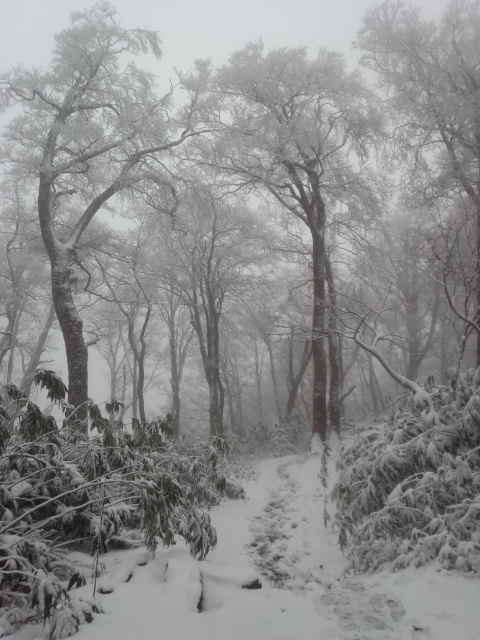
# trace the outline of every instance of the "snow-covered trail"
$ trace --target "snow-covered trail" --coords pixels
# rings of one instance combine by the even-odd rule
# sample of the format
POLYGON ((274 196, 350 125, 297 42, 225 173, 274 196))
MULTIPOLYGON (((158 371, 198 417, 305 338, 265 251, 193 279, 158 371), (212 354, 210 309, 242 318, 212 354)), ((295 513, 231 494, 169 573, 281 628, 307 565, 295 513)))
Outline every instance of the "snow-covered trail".
MULTIPOLYGON (((219 533, 219 546, 211 556, 221 562, 236 557, 242 562, 251 561, 274 596, 286 590, 300 597, 318 617, 316 632, 310 637, 325 640, 452 640, 480 640, 480 581, 478 577, 453 574, 434 566, 395 573, 383 572, 370 576, 343 577, 347 562, 337 546, 337 535, 323 525, 323 501, 333 482, 333 460, 330 461, 329 489, 325 491, 320 482, 320 456, 301 457, 292 456, 261 461, 257 468, 257 478, 245 485, 248 501, 241 505, 231 502, 223 504, 213 510, 212 516, 219 533)), ((303 636, 291 635, 292 640, 303 636)), ((258 637, 269 638, 268 634, 258 637)))
MULTIPOLYGON (((273 587, 299 593, 312 605, 323 624, 330 623, 321 638, 363 638, 367 640, 399 640, 405 636, 402 622, 405 612, 401 602, 393 593, 386 591, 384 585, 370 581, 369 588, 365 588, 360 580, 341 579, 347 564, 336 543, 336 534, 324 528, 323 519, 324 490, 320 481, 320 460, 317 455, 306 459, 292 457, 263 461, 259 469, 259 477, 253 485, 246 487, 252 512, 244 519, 248 524, 250 540, 247 544, 248 554, 262 577, 273 587)), ((220 525, 226 519, 220 518, 220 525)))
MULTIPOLYGON (((319 477, 320 455, 304 458, 290 456, 262 461, 255 465, 255 475, 245 483, 247 499, 243 501, 227 501, 212 509, 212 519, 218 533, 218 545, 205 561, 197 562, 190 557, 181 541, 173 548, 157 552, 153 559, 142 549, 107 554, 103 559, 107 570, 98 585, 105 614, 97 615, 92 623, 80 627, 77 640, 186 640, 365 640, 475 640, 480 639, 480 579, 439 572, 433 567, 394 574, 382 573, 372 576, 342 577, 347 562, 336 545, 336 535, 323 526, 323 488, 319 477), (254 582, 257 576, 262 581, 262 589, 241 589, 242 585, 254 582)), ((24 627, 10 638, 20 640, 47 637, 40 625, 24 627)), ((89 584, 71 594, 91 598, 93 585, 89 584)))

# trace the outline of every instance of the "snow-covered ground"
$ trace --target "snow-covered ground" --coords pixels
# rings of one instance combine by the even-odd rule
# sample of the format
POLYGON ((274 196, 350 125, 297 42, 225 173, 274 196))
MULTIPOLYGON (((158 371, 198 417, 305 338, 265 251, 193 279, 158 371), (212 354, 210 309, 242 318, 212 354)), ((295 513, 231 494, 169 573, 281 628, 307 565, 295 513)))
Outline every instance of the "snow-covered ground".
MULTIPOLYGON (((106 613, 96 616, 93 622, 80 628, 78 640, 267 640, 480 640, 480 578, 450 573, 435 566, 392 574, 384 572, 369 576, 342 577, 347 563, 336 545, 336 535, 323 526, 323 488, 319 479, 320 459, 319 455, 306 458, 292 456, 262 461, 255 466, 255 475, 244 484, 248 498, 244 501, 227 501, 212 510, 212 519, 218 533, 219 544, 204 562, 197 562, 190 557, 181 541, 171 549, 157 552, 153 560, 143 549, 110 553, 102 558, 107 572, 97 581, 97 595, 106 613), (254 586, 257 578, 262 582, 262 589, 241 588, 245 585, 254 586)), ((14 640, 28 640, 45 637, 39 625, 24 627, 10 638, 14 640)), ((92 597, 93 586, 89 584, 73 593, 82 597, 92 597)), ((85 563, 92 563, 91 557, 84 556, 85 563)))

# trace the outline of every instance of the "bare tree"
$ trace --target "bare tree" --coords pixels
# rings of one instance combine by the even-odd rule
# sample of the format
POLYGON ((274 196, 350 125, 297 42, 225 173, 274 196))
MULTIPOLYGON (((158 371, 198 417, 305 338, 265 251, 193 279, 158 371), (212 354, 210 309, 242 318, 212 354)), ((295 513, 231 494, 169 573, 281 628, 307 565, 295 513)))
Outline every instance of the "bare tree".
POLYGON ((373 210, 375 202, 365 177, 366 169, 358 170, 351 159, 355 154, 362 160, 366 159, 369 144, 374 140, 378 130, 379 119, 373 107, 372 97, 357 73, 347 74, 341 56, 322 50, 316 59, 309 60, 305 49, 278 49, 265 54, 261 44, 251 44, 232 55, 230 64, 219 71, 219 85, 225 96, 225 109, 229 108, 233 123, 231 130, 219 146, 220 152, 235 139, 235 148, 216 159, 223 169, 239 176, 237 181, 262 186, 290 213, 305 224, 310 233, 313 288, 312 339, 314 380, 313 399, 313 433, 325 440, 327 432, 327 360, 325 348, 327 298, 325 285, 326 231, 328 212, 343 207, 353 213, 359 210, 367 199, 373 210))
MULTIPOLYGON (((422 20, 418 9, 409 8, 404 2, 389 0, 367 14, 358 44, 367 52, 362 62, 376 72, 380 85, 389 91, 388 105, 396 124, 395 135, 402 151, 411 157, 411 197, 418 202, 430 204, 443 200, 451 200, 456 194, 463 194, 470 202, 475 214, 475 275, 474 292, 476 296, 475 323, 480 320, 480 184, 478 177, 480 170, 480 115, 478 107, 478 93, 480 89, 480 70, 478 64, 478 36, 480 29, 480 7, 478 2, 451 2, 439 23, 422 20)), ((480 366, 480 334, 477 334, 477 366, 480 366)))
POLYGON ((159 59, 160 53, 158 36, 153 31, 124 29, 118 22, 112 6, 103 1, 87 11, 72 13, 70 28, 57 35, 53 61, 48 71, 17 71, 0 76, 1 99, 3 104, 20 103, 24 110, 7 129, 7 154, 13 170, 25 176, 31 184, 36 179, 38 186, 38 214, 42 236, 51 264, 53 300, 65 343, 69 375, 69 401, 77 410, 77 417, 84 422, 87 416, 88 380, 88 355, 83 333, 83 323, 75 304, 70 278, 80 239, 98 211, 117 194, 149 180, 159 180, 159 165, 152 166, 153 159, 199 134, 205 127, 199 119, 199 97, 205 78, 205 69, 199 72, 196 83, 192 77, 183 104, 174 115, 170 108, 170 94, 162 99, 155 94, 152 75, 141 71, 131 62, 124 63, 126 53, 132 55, 150 51, 159 59), (73 211, 81 212, 76 218, 73 211))

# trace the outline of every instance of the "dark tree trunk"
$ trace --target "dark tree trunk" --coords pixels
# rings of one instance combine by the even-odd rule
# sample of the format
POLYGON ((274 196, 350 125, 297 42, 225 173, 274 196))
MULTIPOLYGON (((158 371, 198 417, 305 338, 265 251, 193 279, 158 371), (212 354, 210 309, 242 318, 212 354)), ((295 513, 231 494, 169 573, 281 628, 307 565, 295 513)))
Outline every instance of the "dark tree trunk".
POLYGON ((133 360, 132 383, 132 417, 138 419, 138 397, 137 393, 138 387, 138 381, 137 383, 138 376, 137 371, 138 367, 136 358, 134 356, 133 360))
POLYGON ((322 442, 326 441, 327 431, 327 403, 326 399, 327 381, 327 365, 324 341, 325 337, 325 257, 324 224, 323 227, 312 230, 313 250, 313 289, 312 342, 313 371, 314 375, 313 384, 313 418, 312 433, 319 435, 322 442))
POLYGON ((55 248, 50 256, 52 271, 52 296, 58 321, 63 335, 65 345, 68 369, 68 392, 69 403, 75 407, 75 419, 81 422, 86 433, 87 428, 88 406, 88 350, 83 337, 83 323, 74 303, 70 282, 71 270, 71 258, 68 251, 55 248))
POLYGON ((8 323, 4 332, 3 330, 2 338, 0 342, 0 369, 1 369, 3 361, 6 355, 14 345, 14 339, 13 334, 15 319, 10 317, 7 312, 8 318, 8 323))
POLYGON ((340 402, 342 374, 341 369, 341 360, 340 353, 341 349, 340 340, 337 332, 335 311, 337 303, 333 272, 330 261, 327 256, 325 263, 325 270, 329 293, 328 339, 329 361, 330 374, 329 379, 329 404, 330 428, 334 430, 339 434, 341 429, 341 406, 340 402))
MULTIPOLYGON (((477 191, 475 195, 474 202, 476 209, 476 235, 477 233, 476 242, 476 303, 477 307, 476 320, 477 324, 480 324, 480 193, 477 191)), ((476 367, 480 367, 480 332, 477 332, 476 357, 476 367)), ((480 136, 480 133, 477 133, 477 141, 480 136)))
POLYGON ((440 380, 441 384, 446 385, 448 384, 448 381, 446 373, 449 366, 448 351, 448 344, 450 323, 448 322, 448 318, 443 314, 441 322, 440 352, 440 380))
POLYGON ((212 384, 210 391, 210 413, 211 435, 223 437, 223 419, 225 396, 225 390, 221 379, 220 370, 220 335, 219 330, 220 314, 212 308, 211 313, 211 318, 213 319, 212 328, 213 335, 211 336, 213 369, 211 378, 212 384))
POLYGON ((269 356, 270 372, 272 380, 275 402, 275 407, 277 419, 280 420, 281 418, 281 411, 280 406, 278 384, 276 371, 275 360, 273 352, 273 348, 270 335, 265 334, 263 337, 269 356))
POLYGON ((216 308, 215 299, 211 291, 206 286, 207 292, 203 292, 202 299, 202 304, 205 315, 206 332, 203 329, 196 289, 192 290, 192 302, 190 308, 192 323, 198 338, 200 350, 205 376, 209 389, 209 420, 211 436, 223 436, 223 418, 225 395, 225 390, 220 375, 220 324, 222 300, 218 301, 218 309, 216 308))
MULTIPOLYGON (((116 399, 117 373, 117 352, 113 349, 111 349, 111 359, 109 363, 110 375, 110 399, 113 404, 113 399, 116 399)), ((112 410, 109 414, 109 421, 112 426, 115 421, 115 412, 112 410)))
POLYGON ((143 321, 138 341, 141 344, 139 349, 135 335, 135 315, 128 316, 128 340, 134 356, 136 385, 134 380, 135 392, 135 401, 138 402, 138 409, 140 424, 146 423, 145 403, 144 398, 145 374, 145 361, 147 346, 145 336, 151 315, 152 309, 150 303, 146 310, 145 317, 143 321))
MULTIPOLYGON (((64 340, 66 353, 68 372, 68 402, 76 408, 73 417, 82 431, 87 432, 88 407, 88 351, 83 336, 83 323, 74 302, 70 279, 72 270, 71 266, 76 256, 75 250, 69 245, 61 243, 55 236, 53 225, 53 209, 54 197, 51 180, 49 173, 41 171, 38 196, 38 207, 40 226, 43 240, 49 256, 51 268, 52 297, 57 317, 64 340)), ((46 158, 51 152, 51 148, 55 143, 57 133, 52 129, 51 133, 52 139, 47 141, 44 152, 46 158)))
POLYGON ((224 380, 226 397, 227 397, 230 425, 232 432, 235 433, 238 425, 236 415, 231 387, 229 379, 224 370, 224 380))
POLYGON ((297 400, 298 392, 300 385, 311 359, 312 351, 311 343, 305 342, 298 370, 295 376, 293 372, 293 353, 290 355, 291 365, 289 365, 290 376, 289 387, 289 394, 285 414, 286 420, 290 419, 297 400))
POLYGON ((170 348, 171 376, 170 383, 172 394, 172 399, 171 404, 172 408, 173 430, 174 437, 178 440, 180 433, 180 382, 178 368, 175 329, 173 321, 170 328, 170 348))
POLYGON ((123 422, 124 417, 126 410, 126 398, 127 376, 127 364, 124 357, 122 371, 122 375, 121 398, 121 409, 119 415, 119 422, 123 422))
POLYGON ((262 368, 262 364, 260 361, 260 355, 258 349, 258 345, 256 337, 254 341, 255 365, 255 374, 257 394, 259 418, 262 423, 264 419, 263 407, 263 403, 261 382, 262 368))

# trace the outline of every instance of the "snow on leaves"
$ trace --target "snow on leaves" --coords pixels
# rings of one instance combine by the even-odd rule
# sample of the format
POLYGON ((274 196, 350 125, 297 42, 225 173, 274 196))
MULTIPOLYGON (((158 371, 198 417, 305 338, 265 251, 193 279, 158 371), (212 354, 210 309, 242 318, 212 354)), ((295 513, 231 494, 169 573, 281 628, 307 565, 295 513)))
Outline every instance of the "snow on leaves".
MULTIPOLYGON (((71 597, 68 589, 82 584, 83 574, 65 555, 65 547, 88 548, 102 552, 114 544, 142 544, 142 539, 153 553, 159 544, 173 545, 177 535, 182 535, 193 556, 204 559, 216 542, 216 534, 207 511, 208 507, 219 502, 222 496, 236 498, 244 496, 242 488, 226 478, 224 456, 228 448, 223 440, 176 443, 169 438, 168 420, 139 426, 142 437, 136 440, 122 424, 108 425, 109 437, 105 439, 105 432, 87 439, 68 426, 68 419, 61 425, 30 401, 23 399, 12 403, 3 416, 8 433, 0 458, 0 587, 2 594, 0 617, 3 628, 15 629, 18 611, 20 623, 25 612, 45 622, 50 620, 50 639, 58 640, 74 633, 83 622, 89 622, 102 608, 97 602, 71 597)), ((51 398, 61 405, 63 384, 55 374, 37 375, 36 383, 46 386, 51 398)), ((95 414, 97 422, 102 417, 99 409, 95 414)))
POLYGON ((474 381, 474 371, 461 374, 455 390, 442 387, 432 389, 431 394, 437 419, 433 421, 425 420, 416 397, 408 396, 397 401, 390 412, 388 423, 355 434, 354 442, 346 448, 339 461, 340 477, 332 493, 339 509, 334 522, 339 530, 339 544, 348 551, 353 571, 374 570, 388 562, 394 570, 411 565, 420 566, 436 558, 444 567, 480 572, 480 399, 474 381))

